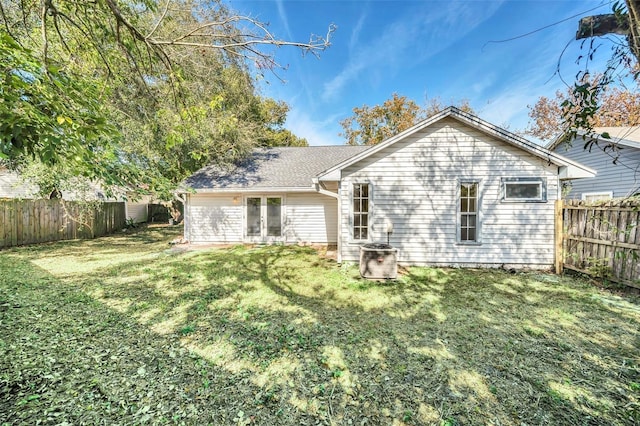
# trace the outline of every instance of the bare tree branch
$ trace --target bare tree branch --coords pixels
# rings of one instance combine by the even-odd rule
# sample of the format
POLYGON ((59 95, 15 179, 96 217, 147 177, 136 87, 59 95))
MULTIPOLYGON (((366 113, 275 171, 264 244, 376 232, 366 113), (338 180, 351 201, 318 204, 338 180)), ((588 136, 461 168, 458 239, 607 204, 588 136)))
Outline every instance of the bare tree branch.
POLYGON ((168 14, 170 3, 171 5, 171 0, 167 0, 166 3, 164 10, 162 14, 159 18, 154 26, 146 37, 148 39, 150 39, 157 30, 167 15, 168 14))

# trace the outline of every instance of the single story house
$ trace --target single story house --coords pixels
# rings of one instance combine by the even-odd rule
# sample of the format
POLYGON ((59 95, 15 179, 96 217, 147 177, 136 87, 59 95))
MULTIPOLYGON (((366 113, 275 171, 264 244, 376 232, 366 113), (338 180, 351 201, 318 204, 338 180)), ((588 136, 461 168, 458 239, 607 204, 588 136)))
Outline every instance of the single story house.
POLYGON ((182 190, 185 201, 185 239, 192 243, 316 243, 336 245, 338 261, 357 261, 362 243, 388 242, 399 250, 397 262, 407 265, 490 266, 548 268, 554 264, 554 201, 560 199, 561 180, 595 176, 595 171, 458 109, 451 107, 372 147, 351 146, 296 147, 259 149, 245 160, 228 169, 212 166, 204 167, 185 181, 182 190))
POLYGON ((585 149, 585 144, 593 139, 580 132, 575 139, 569 140, 563 135, 550 143, 546 148, 594 169, 598 174, 594 177, 577 180, 570 180, 566 182, 567 187, 565 198, 593 201, 632 196, 640 193, 640 127, 599 127, 594 128, 596 144, 591 145, 590 149, 585 149), (614 150, 604 148, 612 143, 616 145, 618 149, 614 150), (607 134, 609 138, 602 137, 603 134, 607 134))
MULTIPOLYGON (((71 201, 83 200, 116 201, 123 201, 125 204, 125 217, 136 223, 146 222, 148 214, 148 205, 151 201, 151 197, 146 196, 133 200, 128 200, 123 196, 116 198, 107 198, 99 184, 90 184, 88 193, 81 191, 63 191, 59 194, 64 200, 71 201)), ((24 180, 20 174, 1 165, 0 166, 0 199, 33 199, 40 198, 37 194, 39 188, 24 180)), ((123 190, 123 195, 127 194, 123 190)))

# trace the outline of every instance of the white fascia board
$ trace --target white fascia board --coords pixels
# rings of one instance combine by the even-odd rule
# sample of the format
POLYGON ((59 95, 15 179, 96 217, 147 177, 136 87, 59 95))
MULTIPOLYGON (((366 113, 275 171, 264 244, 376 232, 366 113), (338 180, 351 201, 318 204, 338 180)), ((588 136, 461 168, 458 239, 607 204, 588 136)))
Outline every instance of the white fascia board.
POLYGON ((554 152, 550 152, 549 154, 555 164, 559 165, 559 177, 561 180, 570 179, 586 178, 595 177, 597 173, 597 170, 569 159, 554 152))
POLYGON ((384 141, 356 155, 351 157, 327 170, 322 172, 317 175, 320 181, 339 181, 341 177, 341 170, 362 160, 396 142, 438 121, 443 118, 453 114, 452 108, 447 108, 441 112, 415 125, 396 135, 392 136, 384 141))
MULTIPOLYGON (((592 139, 599 143, 601 142, 603 143, 610 144, 610 143, 632 148, 640 149, 640 142, 635 141, 617 137, 613 136, 610 138, 604 138, 599 134, 595 134, 591 136, 587 135, 584 131, 578 131, 575 138, 571 140, 572 143, 577 140, 584 141, 592 139)), ((562 134, 547 145, 546 148, 550 150, 554 150, 562 143, 564 143, 565 138, 565 134, 562 134)))
POLYGON ((597 173, 595 170, 584 167, 579 167, 572 165, 568 165, 564 166, 559 166, 559 178, 562 180, 574 179, 595 177, 597 173))
POLYGON ((468 125, 533 155, 559 167, 559 179, 571 179, 593 177, 598 173, 593 169, 578 163, 549 150, 481 119, 471 114, 450 107, 438 114, 414 126, 351 158, 319 174, 317 178, 320 181, 339 181, 341 177, 341 170, 355 163, 420 130, 442 119, 450 116, 468 125))
POLYGON ((341 170, 339 169, 336 169, 332 170, 326 174, 322 175, 317 178, 320 181, 339 181, 341 177, 341 170))
POLYGON ((246 193, 280 193, 303 192, 315 192, 315 185, 310 185, 307 187, 265 187, 243 188, 206 188, 194 189, 192 193, 197 194, 213 194, 246 193))

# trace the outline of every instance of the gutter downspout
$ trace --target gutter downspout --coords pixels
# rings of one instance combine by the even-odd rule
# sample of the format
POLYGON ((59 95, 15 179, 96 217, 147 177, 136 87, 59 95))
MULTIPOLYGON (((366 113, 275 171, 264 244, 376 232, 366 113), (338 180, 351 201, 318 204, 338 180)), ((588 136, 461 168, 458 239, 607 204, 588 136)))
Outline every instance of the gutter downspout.
POLYGON ((337 249, 337 263, 341 264, 342 262, 341 245, 341 208, 340 185, 338 189, 338 193, 331 192, 323 188, 319 182, 318 178, 313 178, 314 189, 319 193, 336 199, 337 201, 337 249))

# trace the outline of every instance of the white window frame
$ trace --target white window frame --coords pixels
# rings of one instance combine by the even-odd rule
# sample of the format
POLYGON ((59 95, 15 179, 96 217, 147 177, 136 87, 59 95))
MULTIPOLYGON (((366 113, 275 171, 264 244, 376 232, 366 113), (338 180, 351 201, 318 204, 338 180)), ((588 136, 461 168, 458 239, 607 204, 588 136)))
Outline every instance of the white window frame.
POLYGON ((350 203, 350 227, 349 232, 352 242, 359 243, 365 243, 371 241, 373 200, 373 186, 370 182, 356 181, 350 184, 350 195, 349 199, 350 203), (354 208, 355 186, 358 185, 366 185, 368 188, 368 195, 367 228, 367 239, 355 238, 355 212, 354 208))
POLYGON ((613 191, 599 191, 595 192, 591 192, 583 193, 581 195, 581 200, 587 200, 587 197, 602 196, 604 197, 591 201, 603 201, 613 199, 613 191))
POLYGON ((456 212, 456 243, 462 245, 482 245, 482 218, 481 207, 482 203, 481 190, 482 183, 480 179, 458 179, 457 181, 455 194, 456 212), (462 240, 461 230, 462 224, 461 197, 461 186, 464 184, 476 184, 476 207, 475 211, 476 225, 476 240, 462 240))
POLYGON ((547 194, 547 180, 543 177, 506 177, 501 179, 501 199, 503 202, 518 203, 543 203, 548 201, 547 194), (540 196, 535 198, 507 198, 507 185, 511 184, 537 184, 540 189, 540 196))

